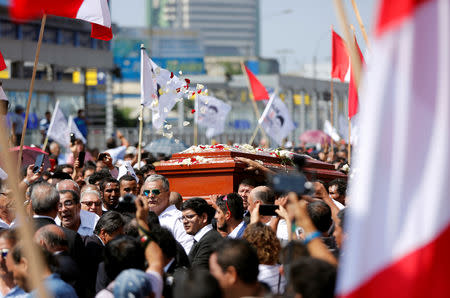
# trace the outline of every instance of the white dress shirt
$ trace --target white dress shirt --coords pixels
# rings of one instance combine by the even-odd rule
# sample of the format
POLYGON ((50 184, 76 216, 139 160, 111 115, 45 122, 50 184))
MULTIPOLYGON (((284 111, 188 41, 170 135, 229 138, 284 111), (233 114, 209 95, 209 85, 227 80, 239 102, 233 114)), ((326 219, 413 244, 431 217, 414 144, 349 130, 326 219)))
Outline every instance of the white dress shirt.
POLYGON ((193 236, 187 234, 185 230, 182 221, 178 219, 182 216, 182 212, 177 209, 174 205, 171 205, 165 209, 158 217, 161 225, 171 231, 175 239, 182 245, 185 250, 186 254, 188 255, 193 244, 193 236))
POLYGON ((240 230, 243 226, 244 225, 244 221, 240 221, 242 222, 228 235, 228 238, 235 238, 237 237, 240 230))
POLYGON ((15 219, 10 223, 12 224, 7 224, 4 220, 0 218, 0 228, 7 229, 14 228, 16 224, 15 219))
POLYGON ((212 225, 210 224, 208 224, 197 232, 194 237, 194 240, 198 242, 203 238, 203 236, 211 230, 213 229, 212 225))
MULTIPOLYGON (((77 231, 81 236, 88 236, 92 235, 96 225, 100 217, 96 214, 82 209, 80 211, 80 219, 81 223, 77 231)), ((61 226, 61 221, 59 217, 58 216, 55 220, 56 224, 61 226)))

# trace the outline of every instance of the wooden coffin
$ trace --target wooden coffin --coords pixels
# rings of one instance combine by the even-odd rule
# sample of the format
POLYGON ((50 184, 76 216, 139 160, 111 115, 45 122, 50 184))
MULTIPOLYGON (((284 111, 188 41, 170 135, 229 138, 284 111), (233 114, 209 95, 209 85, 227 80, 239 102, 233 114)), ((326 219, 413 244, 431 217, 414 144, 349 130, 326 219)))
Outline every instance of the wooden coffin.
MULTIPOLYGON (((245 171, 247 165, 239 161, 235 161, 235 157, 243 157, 255 160, 267 167, 278 172, 292 172, 295 170, 293 166, 287 164, 275 154, 265 152, 253 153, 234 151, 220 149, 215 151, 173 154, 171 160, 161 162, 156 168, 157 173, 162 175, 168 178, 170 183, 170 189, 179 193, 186 199, 193 197, 201 197, 206 198, 212 194, 226 194, 232 192, 236 192, 241 181, 246 178, 251 178, 262 182, 265 178, 263 174, 256 175, 255 172, 245 171)), ((338 171, 333 170, 335 166, 307 157, 303 173, 311 180, 319 179, 327 182, 337 178, 341 178, 346 179, 346 175, 338 171)))

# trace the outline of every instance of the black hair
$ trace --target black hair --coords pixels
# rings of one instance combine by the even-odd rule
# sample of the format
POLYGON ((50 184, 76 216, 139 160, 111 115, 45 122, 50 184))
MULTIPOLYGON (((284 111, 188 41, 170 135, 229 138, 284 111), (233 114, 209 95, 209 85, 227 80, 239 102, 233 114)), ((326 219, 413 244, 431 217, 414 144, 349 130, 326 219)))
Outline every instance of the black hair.
POLYGON ((109 177, 112 177, 110 173, 107 169, 103 169, 103 170, 95 172, 95 173, 90 176, 88 180, 89 182, 89 184, 96 184, 97 182, 109 177))
POLYGON ((107 212, 101 216, 96 225, 94 230, 94 234, 99 235, 102 229, 103 230, 108 234, 110 235, 112 234, 119 229, 123 227, 124 227, 125 223, 124 219, 122 218, 121 214, 115 211, 109 211, 107 212))
POLYGON ((83 169, 82 171, 82 175, 84 176, 86 171, 90 170, 94 170, 94 172, 96 171, 96 167, 95 165, 87 164, 86 164, 83 169))
POLYGON ((63 165, 58 165, 55 170, 55 172, 59 171, 63 171, 63 169, 68 168, 72 169, 73 171, 74 167, 72 165, 68 164, 61 164, 63 165))
POLYGON ((66 179, 71 180, 72 180, 72 176, 71 178, 70 174, 64 172, 60 170, 56 170, 51 177, 53 179, 68 180, 66 179))
POLYGON ((144 250, 142 246, 138 240, 132 237, 124 235, 122 235, 115 238, 106 244, 104 251, 104 260, 106 275, 111 279, 109 280, 114 280, 122 271, 128 269, 133 268, 141 270, 145 270, 145 261, 144 250))
POLYGON ((80 202, 80 198, 79 196, 75 191, 71 190, 63 190, 59 191, 60 196, 62 194, 69 193, 71 194, 73 199, 75 203, 75 204, 79 204, 80 202))
POLYGON ((176 256, 177 251, 176 247, 177 247, 176 241, 171 231, 166 228, 159 226, 161 227, 153 227, 150 234, 153 241, 155 241, 160 247, 163 252, 164 255, 169 259, 170 259, 176 256))
POLYGON ((246 178, 242 180, 239 184, 240 185, 245 185, 252 186, 254 188, 258 186, 258 184, 254 179, 250 178, 246 178))
POLYGON ((195 270, 191 269, 187 271, 182 272, 176 276, 177 283, 175 283, 174 292, 174 298, 190 297, 217 298, 223 297, 222 291, 218 282, 211 274, 208 270, 196 268, 195 270))
POLYGON ((242 220, 243 218, 244 211, 243 202, 242 198, 236 193, 230 193, 225 196, 222 196, 217 199, 216 204, 222 211, 224 213, 226 213, 229 209, 233 218, 237 220, 242 220), (224 200, 225 198, 226 196, 226 200, 224 200))
POLYGON ((181 210, 185 210, 189 209, 193 210, 196 214, 200 216, 205 213, 207 214, 208 225, 210 223, 211 223, 212 218, 214 217, 215 211, 204 199, 200 198, 191 198, 183 203, 181 210))
POLYGON ((282 127, 284 124, 284 118, 282 116, 278 115, 275 117, 280 120, 281 124, 282 127))
POLYGON ((127 175, 123 175, 119 180, 119 184, 123 181, 136 181, 134 177, 132 175, 126 174, 127 175))
POLYGON ((233 239, 227 238, 216 244, 215 252, 217 255, 217 262, 224 273, 232 265, 235 269, 238 277, 243 283, 249 284, 257 282, 257 278, 259 273, 259 262, 257 253, 254 247, 247 241, 243 239, 233 239))
POLYGON ((345 180, 337 178, 339 179, 337 179, 332 180, 329 184, 328 182, 328 187, 330 187, 336 185, 337 187, 337 191, 340 195, 345 196, 346 196, 347 184, 347 183, 345 180))
POLYGON ((106 144, 107 149, 112 149, 117 147, 117 144, 115 138, 111 137, 107 139, 106 144))
POLYGON ((106 184, 111 183, 115 183, 119 185, 119 181, 111 176, 109 177, 107 177, 101 180, 99 187, 101 193, 103 193, 105 189, 106 185, 106 184))
POLYGON ((289 279, 296 294, 301 294, 302 297, 317 298, 330 298, 334 297, 334 292, 336 280, 336 268, 332 265, 322 260, 310 257, 305 257, 300 259, 292 265, 289 276, 289 279))
POLYGON ((331 211, 330 207, 324 202, 319 200, 315 200, 317 201, 310 202, 307 206, 307 211, 314 225, 319 231, 323 233, 328 231, 332 224, 331 211))
POLYGON ((210 105, 209 104, 208 109, 213 109, 217 114, 218 110, 216 106, 214 106, 210 105))

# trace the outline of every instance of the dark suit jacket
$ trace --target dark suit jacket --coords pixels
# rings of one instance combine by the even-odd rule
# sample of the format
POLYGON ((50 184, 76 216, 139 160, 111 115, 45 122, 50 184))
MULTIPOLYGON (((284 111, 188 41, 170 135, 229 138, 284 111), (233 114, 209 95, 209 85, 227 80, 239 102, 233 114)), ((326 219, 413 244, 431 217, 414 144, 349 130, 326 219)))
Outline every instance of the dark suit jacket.
POLYGON ((104 245, 98 238, 95 234, 90 236, 86 236, 83 238, 85 247, 86 257, 86 262, 87 264, 85 274, 89 295, 87 296, 91 297, 95 296, 96 292, 96 282, 98 269, 99 265, 103 260, 104 245))
POLYGON ((191 262, 191 267, 197 267, 202 268, 209 269, 209 258, 213 251, 214 246, 222 239, 221 235, 217 231, 212 229, 203 236, 197 243, 193 245, 189 254, 189 259, 191 262))
POLYGON ((69 252, 61 252, 53 256, 57 262, 57 266, 54 270, 54 272, 59 274, 62 280, 71 285, 76 291, 79 297, 85 297, 85 288, 81 279, 81 272, 79 267, 68 253, 69 252))
MULTIPOLYGON (((82 239, 80 235, 76 232, 72 230, 68 229, 64 227, 60 227, 63 229, 65 235, 68 242, 68 249, 69 247, 68 253, 78 265, 80 268, 84 267, 84 247, 82 239)), ((56 225, 55 221, 49 218, 33 218, 34 227, 37 230, 42 227, 49 224, 54 224, 56 225)))

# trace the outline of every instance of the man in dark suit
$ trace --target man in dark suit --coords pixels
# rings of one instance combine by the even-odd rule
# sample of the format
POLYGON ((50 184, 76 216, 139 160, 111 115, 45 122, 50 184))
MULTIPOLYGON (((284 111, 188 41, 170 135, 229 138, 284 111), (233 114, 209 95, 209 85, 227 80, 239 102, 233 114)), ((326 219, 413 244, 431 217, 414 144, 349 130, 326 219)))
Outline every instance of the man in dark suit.
POLYGON ((209 258, 213 251, 214 245, 222 238, 218 232, 212 228, 211 221, 214 215, 215 211, 204 199, 198 198, 193 198, 184 202, 182 208, 182 221, 187 234, 194 236, 194 244, 188 256, 192 267, 196 267, 209 269, 209 258))
MULTIPOLYGON (((97 277, 97 273, 99 269, 99 265, 103 260, 104 247, 109 242, 116 237, 122 234, 125 223, 123 217, 117 211, 111 211, 104 214, 98 221, 94 230, 94 234, 90 236, 86 236, 84 239, 86 254, 86 261, 87 265, 85 274, 87 282, 87 289, 94 297, 96 292, 95 288, 97 277)), ((102 280, 105 280, 104 271, 100 271, 102 274, 102 280)), ((106 285, 111 281, 106 279, 106 285)))
POLYGON ((68 253, 68 243, 62 228, 52 224, 46 225, 41 228, 35 233, 34 238, 35 242, 53 255, 57 262, 56 268, 52 268, 54 272, 59 274, 62 280, 70 284, 76 291, 79 296, 85 296, 85 288, 81 279, 81 272, 79 267, 68 253))
MULTIPOLYGON (((45 182, 41 182, 33 186, 30 196, 32 203, 32 208, 34 213, 33 220, 34 226, 36 230, 46 225, 55 224, 54 218, 56 218, 58 211, 58 206, 60 199, 59 194, 55 187, 50 184, 45 182)), ((68 250, 69 254, 80 267, 83 267, 84 255, 84 246, 80 235, 74 231, 61 227, 66 237, 68 244, 68 250)))

